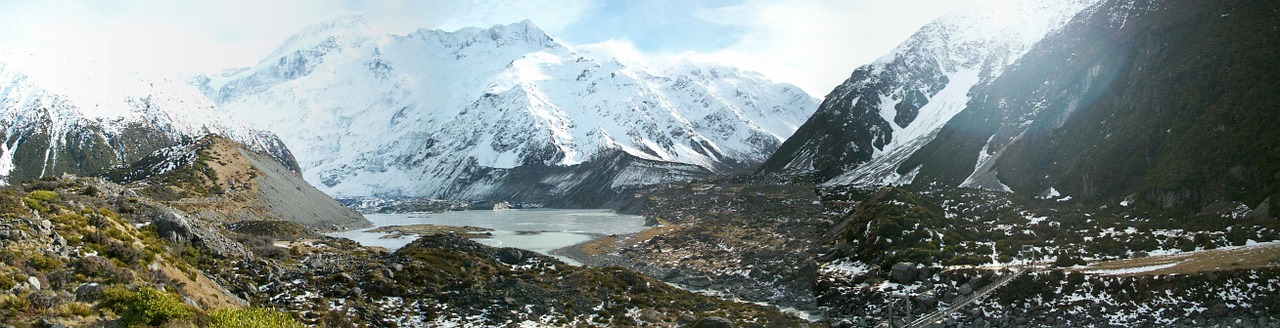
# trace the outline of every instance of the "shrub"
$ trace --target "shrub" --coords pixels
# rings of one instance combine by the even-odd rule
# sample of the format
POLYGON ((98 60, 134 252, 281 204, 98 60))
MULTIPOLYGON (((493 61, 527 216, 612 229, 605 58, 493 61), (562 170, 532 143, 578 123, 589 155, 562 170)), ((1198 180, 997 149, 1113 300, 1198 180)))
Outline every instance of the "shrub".
POLYGON ((305 327, 296 321, 293 317, 286 313, 264 308, 242 308, 244 309, 219 310, 210 314, 211 323, 206 327, 211 328, 275 328, 277 327, 284 328, 305 327))
POLYGON ((194 311, 179 300, 177 296, 151 287, 143 287, 135 292, 120 286, 110 286, 103 290, 103 297, 99 305, 110 309, 120 315, 122 327, 131 327, 144 325, 157 326, 176 320, 188 319, 194 316, 194 311))
POLYGON ((133 281, 134 277, 133 273, 127 270, 117 267, 109 260, 105 258, 97 256, 87 256, 81 258, 74 263, 74 272, 91 279, 102 279, 102 281, 109 283, 128 283, 133 281))
POLYGON ((62 265, 60 261, 54 258, 38 254, 36 254, 28 259, 28 266, 40 272, 44 272, 46 273, 62 265))
POLYGON ((0 276, 0 291, 7 291, 11 289, 16 286, 16 282, 11 278, 6 275, 2 275, 4 276, 0 276))
POLYGON ((37 200, 27 197, 22 197, 22 201, 26 207, 35 210, 42 212, 46 212, 47 208, 44 206, 37 200))
MULTIPOLYGON (((30 302, 26 297, 25 293, 21 293, 17 294, 0 295, 0 314, 9 313, 26 313, 31 311, 31 306, 30 302)), ((0 317, 4 317, 1 314, 0 317)))
POLYGON ((28 197, 32 199, 47 203, 56 201, 60 199, 60 198, 57 192, 46 190, 36 190, 29 193, 28 197))

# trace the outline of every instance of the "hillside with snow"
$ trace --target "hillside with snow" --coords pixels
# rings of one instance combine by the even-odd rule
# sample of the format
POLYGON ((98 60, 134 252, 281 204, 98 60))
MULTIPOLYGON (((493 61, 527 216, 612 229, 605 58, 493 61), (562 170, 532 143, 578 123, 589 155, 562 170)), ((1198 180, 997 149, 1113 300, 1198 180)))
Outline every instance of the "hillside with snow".
POLYGON ((833 185, 855 185, 871 187, 908 184, 915 178, 916 167, 901 167, 906 158, 934 139, 941 128, 964 108, 974 95, 972 88, 990 83, 1046 36, 1064 25, 1077 13, 1097 1, 1093 0, 1067 1, 1020 1, 1004 6, 981 6, 951 13, 927 24, 889 53, 874 62, 857 68, 847 80, 832 91, 815 114, 762 168, 763 172, 816 174, 821 180, 833 185))
POLYGON ((626 65, 615 59, 578 53, 547 35, 530 21, 487 28, 466 28, 452 32, 422 29, 406 35, 374 35, 359 15, 311 26, 291 38, 256 65, 198 79, 195 84, 232 115, 279 134, 297 157, 306 179, 332 195, 474 199, 500 198, 543 203, 577 193, 590 197, 628 187, 753 168, 764 160, 816 109, 817 101, 795 86, 771 82, 761 75, 721 66, 688 62, 659 65, 626 65))
POLYGON ((288 165, 296 167, 291 154, 273 134, 253 129, 220 111, 196 89, 181 79, 139 76, 135 73, 111 71, 109 67, 89 66, 73 71, 66 65, 42 55, 4 53, 0 58, 0 145, 0 182, 15 182, 67 173, 94 175, 108 168, 127 164, 159 149, 209 134, 219 134, 241 142, 255 150, 270 154, 288 165))

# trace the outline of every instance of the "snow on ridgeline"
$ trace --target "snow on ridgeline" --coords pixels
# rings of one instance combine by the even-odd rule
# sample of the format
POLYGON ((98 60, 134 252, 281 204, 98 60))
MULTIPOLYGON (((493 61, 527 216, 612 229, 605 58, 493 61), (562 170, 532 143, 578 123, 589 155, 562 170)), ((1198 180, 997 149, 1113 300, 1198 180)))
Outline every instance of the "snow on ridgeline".
POLYGON ((136 149, 145 145, 165 144, 159 140, 124 140, 129 129, 154 131, 171 142, 199 137, 208 134, 221 134, 287 162, 292 157, 273 134, 253 129, 222 112, 197 89, 180 77, 146 76, 136 72, 115 71, 107 65, 92 62, 80 63, 68 58, 35 54, 0 52, 0 128, 5 132, 0 154, 0 180, 7 181, 18 165, 14 157, 16 152, 30 145, 42 145, 44 157, 39 168, 24 168, 41 176, 56 174, 57 167, 74 167, 91 172, 106 168, 64 164, 70 159, 59 158, 59 154, 85 150, 68 148, 69 142, 81 148, 94 141, 105 143, 114 157, 109 162, 123 166, 130 159, 147 154, 151 149, 136 149))
MULTIPOLYGON (((895 84, 860 97, 880 97, 878 110, 890 131, 873 131, 872 135, 879 135, 888 141, 871 149, 870 159, 863 163, 852 163, 849 170, 825 183, 829 185, 850 185, 862 187, 910 184, 920 168, 901 168, 904 161, 935 138, 939 130, 967 105, 973 88, 991 82, 1046 35, 1062 27, 1076 14, 1100 0, 1049 1, 1045 0, 1027 0, 996 5, 988 4, 948 14, 926 25, 888 54, 859 69, 869 72, 866 79, 851 79, 836 90, 866 91, 885 80, 895 84), (912 119, 903 120, 899 108, 914 92, 924 95, 924 103, 912 119), (930 93, 930 81, 943 81, 945 86, 930 93), (943 76, 919 75, 933 69, 943 76)), ((792 160, 789 168, 802 168, 797 163, 810 163, 816 154, 801 152, 792 160)))
POLYGON ((238 117, 249 119, 259 128, 274 130, 296 154, 306 179, 335 196, 393 195, 435 197, 482 194, 491 186, 477 182, 499 179, 491 172, 533 165, 564 167, 589 162, 615 150, 640 159, 696 166, 713 171, 742 168, 762 161, 814 111, 818 102, 795 86, 768 81, 761 75, 709 64, 631 65, 595 54, 580 54, 563 45, 529 21, 486 28, 469 27, 454 31, 420 29, 405 35, 371 35, 363 18, 352 16, 308 27, 254 66, 200 79, 197 83, 208 96, 238 117))

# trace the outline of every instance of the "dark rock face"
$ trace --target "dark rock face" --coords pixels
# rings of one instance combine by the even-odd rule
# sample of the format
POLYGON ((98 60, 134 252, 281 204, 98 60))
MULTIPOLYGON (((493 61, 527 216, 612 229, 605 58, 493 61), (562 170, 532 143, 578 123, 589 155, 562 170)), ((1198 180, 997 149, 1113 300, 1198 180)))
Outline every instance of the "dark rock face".
POLYGON ((945 74, 932 58, 916 49, 879 70, 869 65, 856 69, 846 81, 828 94, 818 109, 758 170, 763 173, 780 173, 800 171, 812 167, 817 179, 824 181, 870 159, 873 152, 892 141, 893 123, 903 127, 915 120, 919 109, 928 102, 928 97, 943 89, 949 82, 945 74), (895 106, 895 113, 891 123, 880 116, 881 94, 904 100, 895 106))

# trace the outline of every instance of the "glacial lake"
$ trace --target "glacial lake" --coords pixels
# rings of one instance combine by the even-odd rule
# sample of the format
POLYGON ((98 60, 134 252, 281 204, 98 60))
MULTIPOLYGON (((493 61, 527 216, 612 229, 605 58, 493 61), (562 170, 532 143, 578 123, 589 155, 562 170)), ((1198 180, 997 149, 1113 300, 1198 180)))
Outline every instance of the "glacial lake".
MULTIPOLYGON (((491 237, 473 239, 482 244, 497 247, 514 247, 547 254, 553 250, 589 241, 603 235, 634 233, 644 229, 644 220, 641 216, 618 214, 609 210, 518 209, 508 210, 494 210, 453 211, 434 213, 365 214, 365 216, 375 226, 427 224, 454 226, 473 226, 493 229, 491 237), (537 231, 537 234, 517 233, 521 231, 537 231)), ((417 235, 409 235, 398 238, 380 238, 387 234, 366 232, 369 228, 327 234, 334 237, 348 238, 366 246, 376 246, 395 250, 415 240, 417 235)), ((565 262, 578 265, 576 261, 560 256, 554 256, 565 262)))

